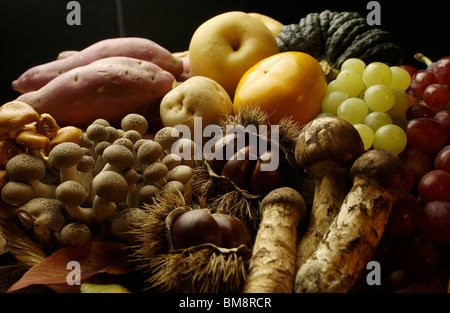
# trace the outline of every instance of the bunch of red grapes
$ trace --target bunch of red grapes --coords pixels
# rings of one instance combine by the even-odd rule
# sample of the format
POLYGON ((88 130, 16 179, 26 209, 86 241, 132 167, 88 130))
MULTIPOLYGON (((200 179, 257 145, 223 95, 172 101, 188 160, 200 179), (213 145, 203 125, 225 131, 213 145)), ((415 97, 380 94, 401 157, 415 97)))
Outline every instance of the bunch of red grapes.
POLYGON ((408 179, 408 193, 393 207, 384 236, 379 246, 375 257, 380 263, 384 271, 382 289, 390 291, 398 290, 430 278, 450 263, 450 89, 450 56, 443 57, 435 63, 420 55, 415 58, 421 61, 425 60, 426 68, 419 70, 409 65, 401 65, 411 74, 411 82, 408 92, 410 96, 411 104, 406 114, 406 121, 405 132, 407 136, 407 146, 403 152, 399 154, 399 158, 403 161, 408 179))

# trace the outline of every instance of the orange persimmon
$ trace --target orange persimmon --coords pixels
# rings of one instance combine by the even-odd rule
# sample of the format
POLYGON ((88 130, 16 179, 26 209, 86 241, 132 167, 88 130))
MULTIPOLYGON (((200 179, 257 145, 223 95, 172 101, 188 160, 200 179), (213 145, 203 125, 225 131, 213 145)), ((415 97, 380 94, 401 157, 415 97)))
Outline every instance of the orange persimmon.
POLYGON ((264 111, 270 115, 269 122, 276 125, 283 117, 290 117, 301 126, 307 123, 320 113, 322 100, 326 94, 327 86, 326 78, 322 68, 318 61, 308 54, 300 52, 282 52, 264 59, 253 66, 242 76, 237 87, 233 104, 234 114, 237 114, 241 106, 258 106, 264 111))

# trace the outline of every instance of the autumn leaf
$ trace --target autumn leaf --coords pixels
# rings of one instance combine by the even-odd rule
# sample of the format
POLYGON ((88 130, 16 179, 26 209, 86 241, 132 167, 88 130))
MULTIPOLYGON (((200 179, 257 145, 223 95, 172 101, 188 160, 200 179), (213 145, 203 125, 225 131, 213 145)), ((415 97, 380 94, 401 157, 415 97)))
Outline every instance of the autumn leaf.
POLYGON ((126 245, 117 242, 103 241, 94 241, 87 246, 82 248, 66 247, 62 248, 29 269, 22 277, 22 278, 9 288, 8 292, 13 292, 34 284, 51 285, 63 285, 68 286, 68 275, 72 272, 73 268, 70 262, 78 262, 80 271, 80 282, 98 273, 119 274, 125 274, 130 273, 131 269, 127 260, 128 255, 126 245))

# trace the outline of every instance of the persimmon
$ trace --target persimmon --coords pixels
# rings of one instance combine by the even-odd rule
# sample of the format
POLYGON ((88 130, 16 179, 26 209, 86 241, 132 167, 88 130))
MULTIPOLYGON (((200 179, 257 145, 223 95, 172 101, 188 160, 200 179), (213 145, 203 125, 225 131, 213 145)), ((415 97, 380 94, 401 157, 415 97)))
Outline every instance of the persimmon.
POLYGON ((241 78, 237 87, 234 99, 233 106, 234 113, 236 114, 242 106, 258 106, 271 116, 269 120, 271 124, 277 124, 283 117, 290 117, 301 126, 313 119, 316 115, 320 113, 322 100, 326 94, 327 85, 326 77, 322 68, 318 61, 306 53, 289 51, 276 54, 262 60, 249 69, 241 78))

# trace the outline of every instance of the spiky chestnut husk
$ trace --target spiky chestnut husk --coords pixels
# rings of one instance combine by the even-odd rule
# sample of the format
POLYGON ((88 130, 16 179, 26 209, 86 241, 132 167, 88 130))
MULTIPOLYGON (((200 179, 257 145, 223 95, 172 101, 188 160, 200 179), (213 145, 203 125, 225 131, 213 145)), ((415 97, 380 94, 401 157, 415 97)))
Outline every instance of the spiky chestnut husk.
POLYGON ((206 209, 198 204, 194 203, 187 204, 183 196, 179 193, 162 192, 154 198, 153 202, 144 206, 144 216, 135 226, 133 230, 137 238, 137 244, 133 247, 132 258, 137 263, 136 267, 147 275, 145 282, 148 286, 147 290, 155 292, 190 292, 195 293, 238 292, 242 290, 251 256, 251 250, 244 245, 231 249, 222 248, 211 244, 202 244, 184 249, 174 249, 171 234, 172 225, 178 215, 189 210, 206 209))
MULTIPOLYGON (((266 194, 254 194, 247 189, 240 188, 231 180, 224 176, 214 172, 207 161, 203 160, 196 165, 193 169, 192 189, 194 194, 200 195, 206 202, 212 211, 231 215, 236 217, 246 223, 252 232, 256 234, 261 217, 261 213, 259 209, 259 203, 266 194)), ((279 123, 277 131, 278 133, 278 144, 281 154, 287 160, 289 176, 286 186, 293 188, 300 192, 304 196, 306 203, 312 203, 312 198, 314 186, 311 177, 299 166, 295 160, 295 147, 297 138, 301 130, 301 126, 297 125, 291 118, 284 118, 279 123)), ((231 115, 221 121, 221 127, 225 135, 227 126, 235 127, 240 126, 245 128, 250 125, 254 125, 258 130, 261 125, 267 126, 267 138, 262 138, 270 142, 271 134, 271 126, 268 120, 270 116, 259 108, 254 106, 248 107, 243 106, 236 115, 231 115)))

